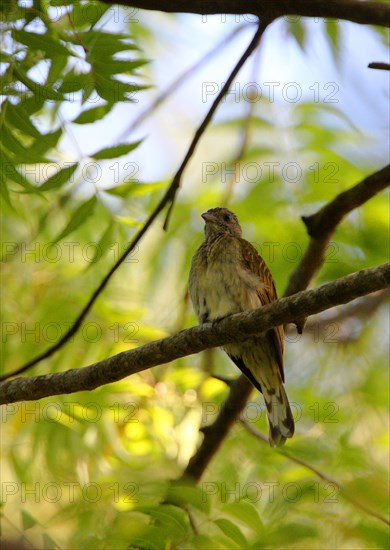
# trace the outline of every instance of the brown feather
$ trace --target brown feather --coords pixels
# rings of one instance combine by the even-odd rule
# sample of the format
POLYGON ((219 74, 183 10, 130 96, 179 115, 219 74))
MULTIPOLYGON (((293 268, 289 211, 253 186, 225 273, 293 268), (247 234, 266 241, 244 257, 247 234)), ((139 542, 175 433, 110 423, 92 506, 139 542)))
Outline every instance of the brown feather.
MULTIPOLYGON (((242 256, 242 261, 246 268, 259 277, 259 287, 257 292, 262 305, 267 305, 277 300, 277 294, 274 282, 270 271, 264 260, 258 253, 251 243, 241 238, 242 256)), ((276 357, 283 382, 285 381, 283 364, 284 346, 284 328, 282 324, 266 333, 275 349, 276 357)))
MULTIPOLYGON (((242 238, 242 232, 237 217, 226 208, 214 208, 202 215, 205 221, 205 239, 194 255, 191 266, 189 282, 190 295, 199 323, 216 320, 232 314, 272 303, 277 299, 276 288, 271 274, 265 262, 250 243, 242 238)), ((284 342, 284 326, 277 326, 264 335, 254 336, 245 341, 224 346, 224 350, 236 365, 249 379, 258 390, 263 393, 267 411, 271 446, 282 445, 294 432, 294 422, 286 393, 283 386, 284 378, 283 364, 284 342)))

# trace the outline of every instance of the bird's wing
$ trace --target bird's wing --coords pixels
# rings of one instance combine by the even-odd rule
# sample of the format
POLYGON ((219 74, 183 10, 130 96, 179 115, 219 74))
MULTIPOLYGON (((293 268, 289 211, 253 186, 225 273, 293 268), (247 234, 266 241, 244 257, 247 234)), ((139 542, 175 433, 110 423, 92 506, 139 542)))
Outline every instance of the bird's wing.
MULTIPOLYGON (((257 276, 259 280, 259 284, 256 290, 262 305, 267 305, 277 300, 277 294, 274 282, 271 274, 265 262, 258 253, 251 243, 244 239, 240 239, 242 254, 242 262, 245 268, 257 276)), ((273 345, 282 380, 284 381, 283 359, 284 347, 284 329, 282 324, 268 331, 267 336, 273 345)))
POLYGON ((228 353, 229 358, 233 361, 233 362, 241 371, 251 382, 256 389, 261 393, 263 393, 262 387, 261 386, 259 382, 254 376, 251 371, 245 364, 242 358, 228 353))

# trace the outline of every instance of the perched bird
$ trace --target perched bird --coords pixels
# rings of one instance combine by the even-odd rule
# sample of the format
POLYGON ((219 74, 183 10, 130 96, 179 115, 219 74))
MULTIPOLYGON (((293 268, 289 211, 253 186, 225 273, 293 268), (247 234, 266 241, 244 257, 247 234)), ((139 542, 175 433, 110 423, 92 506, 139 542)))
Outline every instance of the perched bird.
MULTIPOLYGON (((235 313, 257 308, 277 300, 277 295, 272 276, 266 264, 251 244, 242 237, 242 232, 237 216, 226 208, 217 207, 209 210, 201 215, 205 222, 205 240, 196 251, 192 260, 189 279, 189 289, 191 298, 199 323, 214 321, 235 313)), ((284 386, 283 356, 284 348, 284 330, 282 326, 278 326, 261 336, 254 336, 242 342, 227 345, 222 348, 242 372, 264 396, 269 427, 269 440, 271 446, 281 446, 294 432, 294 422, 284 386)))

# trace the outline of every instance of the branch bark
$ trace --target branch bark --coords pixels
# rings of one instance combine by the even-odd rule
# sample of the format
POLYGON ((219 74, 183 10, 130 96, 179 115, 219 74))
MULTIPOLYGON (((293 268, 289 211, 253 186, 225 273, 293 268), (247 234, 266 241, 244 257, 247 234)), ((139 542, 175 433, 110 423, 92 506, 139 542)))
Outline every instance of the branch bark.
POLYGON ((155 341, 135 349, 126 351, 90 366, 58 373, 28 378, 19 378, 0 384, 0 405, 23 400, 34 400, 53 395, 67 394, 79 391, 92 390, 102 385, 117 381, 129 375, 206 349, 244 340, 253 335, 265 332, 275 326, 290 322, 295 318, 314 314, 339 304, 344 304, 358 297, 390 286, 390 262, 373 268, 363 270, 339 279, 313 290, 302 292, 290 297, 281 299, 269 305, 253 310, 234 315, 215 323, 208 323, 182 331, 176 335, 155 341))
MULTIPOLYGON (((388 185, 390 180, 390 165, 367 177, 363 181, 346 191, 340 194, 314 215, 306 219, 308 224, 313 223, 314 237, 312 237, 304 256, 289 280, 284 296, 290 296, 306 288, 324 261, 326 248, 333 233, 345 215, 362 204, 388 185)), ((205 436, 201 444, 184 471, 183 478, 189 478, 198 481, 225 437, 226 432, 221 430, 221 426, 231 426, 242 410, 252 390, 245 377, 241 375, 230 385, 230 392, 215 422, 204 432, 205 436), (236 395, 241 397, 235 402, 236 395)), ((300 320, 302 328, 306 317, 302 317, 300 320)), ((298 317, 292 321, 297 322, 298 317)))
POLYGON ((170 187, 169 207, 164 224, 164 229, 167 229, 169 219, 177 193, 180 187, 182 175, 198 144, 201 138, 211 121, 214 114, 222 100, 229 90, 232 83, 246 61, 257 47, 261 39, 269 24, 273 20, 263 20, 259 24, 256 32, 251 41, 229 75, 226 81, 215 99, 201 124, 195 133, 187 152, 178 170, 175 175, 172 183, 170 187))
POLYGON ((346 215, 366 202, 390 184, 390 164, 382 169, 368 176, 363 180, 351 188, 339 194, 316 213, 307 217, 302 217, 311 240, 301 261, 289 279, 284 295, 289 296, 308 287, 311 280, 322 265, 329 242, 338 225, 346 215))
POLYGON ((224 402, 220 411, 214 423, 201 429, 204 435, 202 443, 198 450, 191 458, 183 474, 182 478, 197 482, 201 477, 211 459, 217 452, 238 417, 238 413, 243 410, 253 389, 251 382, 245 376, 241 375, 236 381, 230 385, 230 389, 228 397, 224 402), (218 437, 214 437, 217 432, 218 437))
POLYGON ((270 20, 287 15, 295 15, 308 17, 340 19, 362 24, 385 26, 390 26, 390 6, 381 2, 377 2, 354 0, 279 0, 275 2, 267 0, 243 0, 239 2, 235 0, 111 0, 102 0, 108 4, 119 4, 145 10, 152 10, 170 13, 187 13, 207 15, 218 14, 252 14, 258 17, 270 20))
POLYGON ((372 62, 368 64, 368 68, 382 70, 390 71, 390 63, 382 62, 372 62))
MULTIPOLYGON (((381 305, 390 299, 390 293, 389 289, 384 289, 361 298, 350 303, 345 307, 337 307, 326 311, 324 314, 311 317, 305 326, 304 335, 313 331, 321 341, 336 341, 340 343, 350 342, 357 339, 360 335, 363 327, 375 313, 381 305), (358 330, 353 320, 358 322, 358 330)), ((286 335, 287 340, 291 342, 296 338, 295 330, 293 329, 293 325, 289 325, 286 335)))
POLYGON ((0 382, 9 378, 27 371, 41 361, 50 357, 65 345, 80 328, 84 319, 92 308, 97 299, 103 291, 114 274, 124 261, 127 256, 133 251, 160 213, 168 205, 168 210, 164 224, 164 229, 166 229, 170 213, 173 206, 176 195, 180 187, 182 175, 188 164, 201 138, 211 121, 214 114, 234 79, 248 58, 256 48, 260 40, 268 25, 268 21, 265 20, 260 23, 254 36, 246 49, 232 70, 221 90, 215 99, 200 126, 196 131, 186 154, 171 183, 166 192, 139 231, 123 253, 115 263, 92 294, 88 301, 81 311, 72 325, 59 341, 58 341, 46 350, 11 373, 7 373, 0 377, 0 382))

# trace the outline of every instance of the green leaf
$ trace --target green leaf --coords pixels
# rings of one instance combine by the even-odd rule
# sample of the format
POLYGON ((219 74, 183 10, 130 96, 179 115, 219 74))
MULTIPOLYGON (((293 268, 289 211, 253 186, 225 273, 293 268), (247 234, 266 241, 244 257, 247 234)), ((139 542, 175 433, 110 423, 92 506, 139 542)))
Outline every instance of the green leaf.
POLYGON ((33 145, 28 150, 35 153, 35 154, 39 154, 48 151, 56 146, 58 142, 62 135, 62 130, 60 127, 58 130, 41 135, 40 139, 37 139, 33 145))
POLYGON ((169 538, 166 529, 162 529, 161 527, 147 526, 140 529, 139 528, 140 534, 131 535, 128 542, 132 545, 128 548, 139 548, 139 550, 164 550, 168 547, 165 541, 169 538))
POLYGON ((96 197, 94 195, 93 197, 79 206, 74 212, 69 222, 60 234, 55 240, 55 242, 58 242, 81 226, 92 214, 95 207, 97 203, 96 197))
POLYGON ((110 222, 107 228, 104 232, 101 238, 97 244, 93 258, 91 259, 88 267, 92 266, 95 263, 103 258, 113 243, 114 224, 110 222))
POLYGON ((75 163, 70 166, 65 167, 49 178, 38 188, 42 191, 47 191, 59 188, 67 182, 68 182, 71 177, 77 168, 79 163, 75 163))
POLYGON ((238 544, 239 548, 243 549, 248 547, 248 542, 243 534, 239 528, 233 523, 229 520, 222 518, 214 521, 214 522, 221 530, 226 536, 238 544))
POLYGON ((254 505, 248 502, 242 500, 238 502, 227 503, 223 508, 223 512, 227 513, 237 520, 241 521, 249 527, 253 529, 257 534, 261 534, 263 531, 263 523, 259 515, 258 511, 254 505))
POLYGON ((129 37, 125 34, 105 33, 98 31, 80 32, 80 36, 83 42, 88 48, 87 62, 91 62, 95 59, 100 59, 103 57, 111 57, 115 54, 127 50, 138 50, 138 47, 133 43, 129 41, 129 37))
POLYGON ((32 164, 37 163, 46 162, 45 158, 33 152, 22 143, 18 139, 8 127, 7 122, 2 126, 2 139, 3 143, 8 150, 10 154, 10 158, 13 158, 15 164, 32 164))
POLYGON ((102 2, 89 1, 88 4, 82 3, 76 3, 73 8, 72 16, 72 20, 75 27, 79 29, 86 26, 90 27, 94 27, 110 7, 109 5, 105 6, 102 2))
POLYGON ((72 122, 76 124, 87 124, 92 123, 103 118, 107 113, 111 111, 113 104, 108 102, 107 104, 98 106, 84 111, 75 119, 72 122))
POLYGON ((339 22, 335 20, 331 20, 327 19, 325 22, 325 26, 334 59, 339 62, 340 44, 340 27, 339 22))
POLYGON ((69 50, 58 41, 51 38, 48 33, 39 34, 22 30, 13 29, 12 34, 14 39, 34 50, 41 50, 45 52, 48 57, 52 58, 58 56, 69 56, 70 54, 69 50))
POLYGON ((356 526, 356 528, 363 538, 370 544, 375 543, 378 548, 388 548, 389 542, 389 536, 388 529, 384 528, 380 525, 379 526, 373 525, 368 525, 362 522, 356 526))
POLYGON ((133 218, 122 216, 115 216, 114 220, 121 224, 130 227, 141 227, 142 225, 142 223, 138 221, 133 218))
POLYGON ((33 527, 39 523, 33 516, 23 509, 21 512, 21 517, 23 528, 23 530, 26 530, 32 527, 33 527))
POLYGON ((110 58, 106 59, 94 60, 93 63, 94 70, 95 70, 100 74, 106 73, 107 77, 111 75, 122 73, 133 73, 134 69, 135 69, 146 64, 148 62, 144 59, 134 60, 118 60, 110 58))
POLYGON ((30 116, 35 113, 41 110, 43 106, 45 101, 43 97, 38 95, 32 95, 34 96, 27 97, 20 102, 18 106, 27 115, 25 116, 30 116))
POLYGON ((26 467, 26 463, 20 455, 20 454, 13 450, 13 451, 10 452, 10 462, 15 472, 19 479, 22 479, 28 481, 29 477, 25 475, 26 467))
POLYGON ((97 93, 106 101, 116 103, 120 101, 137 102, 135 95, 138 92, 149 87, 145 86, 140 86, 133 83, 126 83, 101 74, 96 71, 93 71, 93 75, 95 80, 97 93))
POLYGON ((121 144, 116 146, 103 149, 89 156, 97 160, 102 160, 116 158, 127 154, 139 146, 142 140, 140 140, 130 144, 121 144))
POLYGON ((63 76, 64 70, 66 66, 68 61, 68 57, 64 55, 58 55, 55 59, 51 60, 50 67, 46 83, 50 85, 54 84, 59 78, 61 76, 63 76))
POLYGON ((32 193, 40 195, 41 194, 38 187, 33 186, 16 168, 14 161, 9 157, 7 152, 0 146, 0 150, 2 158, 1 169, 4 180, 5 181, 9 179, 20 185, 24 188, 26 192, 32 193))
POLYGON ((31 122, 27 112, 25 112, 21 104, 15 106, 6 100, 3 104, 2 108, 6 110, 6 115, 15 128, 20 130, 26 134, 35 138, 40 138, 41 136, 40 132, 37 129, 31 122))
POLYGON ((8 63, 12 63, 14 60, 14 56, 4 51, 0 51, 0 62, 8 63))
POLYGON ((63 94, 72 94, 78 91, 83 90, 87 87, 92 94, 94 82, 89 73, 78 74, 72 70, 67 73, 58 89, 59 92, 63 94))
POLYGON ((305 50, 306 38, 306 29, 304 25, 301 21, 291 21, 293 22, 289 22, 288 27, 290 33, 293 37, 298 45, 301 49, 303 51, 305 50))
POLYGON ((42 85, 31 79, 27 75, 20 66, 14 66, 14 73, 23 84, 35 95, 42 97, 46 100, 61 101, 64 99, 62 95, 57 92, 53 87, 42 85))
POLYGON ((169 505, 160 505, 153 508, 149 509, 149 513, 155 520, 159 524, 169 531, 175 537, 181 537, 187 535, 189 528, 189 524, 187 515, 185 511, 177 506, 169 505))
POLYGON ((105 192, 115 196, 119 196, 123 198, 130 196, 141 196, 152 193, 157 190, 161 189, 166 184, 162 183, 152 183, 148 184, 135 182, 125 183, 114 188, 106 189, 105 188, 105 192))
POLYGON ((209 513, 210 509, 210 504, 209 499, 204 499, 204 492, 200 487, 196 487, 179 485, 180 486, 173 486, 169 487, 167 494, 167 500, 175 504, 186 505, 191 505, 195 508, 205 513, 209 513))
POLYGON ((2 168, 0 170, 0 195, 3 199, 6 204, 12 209, 13 209, 13 207, 10 198, 8 188, 8 184, 6 176, 2 168))
POLYGON ((43 541, 43 546, 44 550, 51 550, 56 549, 61 547, 57 544, 55 542, 48 534, 44 533, 42 537, 43 541))

